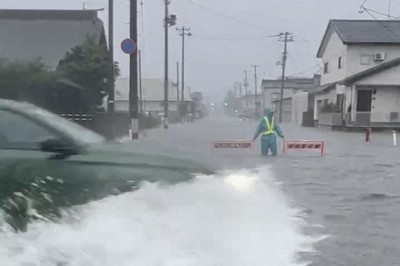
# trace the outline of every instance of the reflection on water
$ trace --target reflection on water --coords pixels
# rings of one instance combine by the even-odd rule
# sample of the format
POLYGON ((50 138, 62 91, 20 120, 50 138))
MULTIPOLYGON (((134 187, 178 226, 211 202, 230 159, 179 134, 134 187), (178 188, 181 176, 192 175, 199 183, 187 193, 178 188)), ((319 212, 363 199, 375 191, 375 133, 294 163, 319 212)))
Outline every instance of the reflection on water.
POLYGON ((273 179, 268 169, 262 169, 253 172, 243 171, 222 174, 214 177, 199 178, 194 182, 180 184, 168 187, 145 183, 138 191, 108 198, 75 208, 64 214, 60 223, 35 222, 26 233, 15 234, 5 225, 0 233, 0 258, 2 266, 78 266, 119 265, 123 266, 140 265, 164 265, 168 266, 191 265, 275 265, 280 266, 295 265, 296 253, 311 249, 311 240, 306 238, 301 232, 303 220, 299 219, 297 210, 290 208, 273 179))

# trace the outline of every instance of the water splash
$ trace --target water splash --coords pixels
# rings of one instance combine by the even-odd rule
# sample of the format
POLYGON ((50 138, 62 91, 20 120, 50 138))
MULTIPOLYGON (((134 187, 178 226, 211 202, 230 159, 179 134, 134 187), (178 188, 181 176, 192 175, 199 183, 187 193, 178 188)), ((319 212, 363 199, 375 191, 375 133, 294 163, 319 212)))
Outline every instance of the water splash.
POLYGON ((73 208, 73 212, 64 213, 61 223, 38 222, 32 225, 27 233, 16 234, 6 230, 0 231, 0 260, 2 266, 105 266, 118 265, 122 266, 141 265, 179 266, 228 265, 261 265, 280 266, 295 265, 297 252, 310 249, 311 244, 301 232, 301 222, 296 215, 297 211, 289 206, 267 168, 254 171, 227 172, 214 177, 200 177, 194 182, 165 187, 154 184, 146 184, 138 191, 108 198, 82 206, 73 208))

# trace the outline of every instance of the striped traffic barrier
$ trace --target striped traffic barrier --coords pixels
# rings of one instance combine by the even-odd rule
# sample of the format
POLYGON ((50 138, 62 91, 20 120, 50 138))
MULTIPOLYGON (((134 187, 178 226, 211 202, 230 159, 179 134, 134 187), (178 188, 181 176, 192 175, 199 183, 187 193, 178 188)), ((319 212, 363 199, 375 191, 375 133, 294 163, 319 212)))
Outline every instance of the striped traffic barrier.
POLYGON ((325 141, 302 140, 298 141, 294 140, 286 141, 285 139, 283 147, 283 153, 286 154, 288 150, 320 150, 322 156, 323 154, 324 156, 325 148, 325 141))
POLYGON ((254 143, 253 141, 243 140, 223 140, 221 141, 213 141, 212 144, 212 149, 250 149, 254 150, 254 143))

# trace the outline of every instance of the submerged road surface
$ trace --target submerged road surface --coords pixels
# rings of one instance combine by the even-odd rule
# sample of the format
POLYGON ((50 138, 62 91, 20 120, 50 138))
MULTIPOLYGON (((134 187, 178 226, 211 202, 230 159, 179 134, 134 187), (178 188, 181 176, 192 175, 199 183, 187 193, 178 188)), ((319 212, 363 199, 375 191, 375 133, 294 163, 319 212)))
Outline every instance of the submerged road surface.
POLYGON ((222 169, 253 169, 265 165, 270 167, 275 179, 282 183, 282 188, 294 207, 301 209, 309 226, 303 227, 303 232, 317 240, 314 253, 303 253, 302 261, 311 261, 311 265, 341 265, 345 266, 356 265, 370 266, 383 265, 400 265, 400 196, 399 161, 400 147, 393 147, 391 133, 372 133, 372 143, 365 143, 363 133, 349 133, 325 131, 313 128, 303 128, 290 125, 282 125, 286 139, 299 140, 325 140, 327 144, 326 155, 321 157, 317 151, 303 151, 291 152, 286 156, 275 158, 261 158, 257 142, 257 152, 253 153, 246 150, 214 151, 210 150, 210 141, 217 139, 251 139, 257 124, 255 121, 240 121, 236 118, 218 117, 210 117, 192 124, 173 125, 167 132, 158 130, 149 132, 143 141, 155 142, 159 145, 185 151, 201 154, 222 169))
POLYGON ((321 157, 317 151, 291 152, 286 156, 262 158, 259 154, 259 146, 255 152, 248 150, 211 150, 211 140, 240 139, 251 139, 257 125, 256 121, 240 121, 234 118, 213 116, 191 123, 171 125, 169 130, 157 129, 147 131, 139 140, 156 148, 195 154, 198 158, 216 166, 220 171, 214 176, 200 176, 193 182, 169 186, 144 183, 139 190, 108 198, 66 210, 59 223, 38 222, 30 225, 28 232, 16 234, 0 221, 0 266, 163 266, 266 266, 310 265, 321 266, 353 266, 399 265, 400 219, 400 208, 398 147, 393 147, 390 134, 372 134, 372 143, 364 143, 362 133, 340 133, 281 125, 287 139, 321 139, 327 142, 326 156, 321 157))

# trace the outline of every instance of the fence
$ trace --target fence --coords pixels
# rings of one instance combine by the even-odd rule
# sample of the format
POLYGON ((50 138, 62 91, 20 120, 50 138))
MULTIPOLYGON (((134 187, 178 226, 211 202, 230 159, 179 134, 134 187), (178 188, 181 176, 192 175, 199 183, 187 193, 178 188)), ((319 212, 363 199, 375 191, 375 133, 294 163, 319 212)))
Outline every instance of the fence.
MULTIPOLYGON (((104 113, 82 114, 61 114, 59 115, 69 120, 81 125, 98 133, 104 136, 109 139, 112 139, 128 135, 129 131, 130 123, 130 118, 128 113, 124 112, 117 112, 115 113, 104 113)), ((157 127, 161 124, 161 119, 155 116, 150 116, 141 114, 139 117, 139 128, 140 130, 157 127)))

